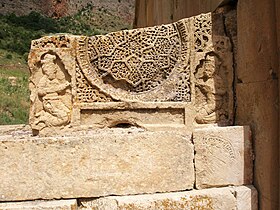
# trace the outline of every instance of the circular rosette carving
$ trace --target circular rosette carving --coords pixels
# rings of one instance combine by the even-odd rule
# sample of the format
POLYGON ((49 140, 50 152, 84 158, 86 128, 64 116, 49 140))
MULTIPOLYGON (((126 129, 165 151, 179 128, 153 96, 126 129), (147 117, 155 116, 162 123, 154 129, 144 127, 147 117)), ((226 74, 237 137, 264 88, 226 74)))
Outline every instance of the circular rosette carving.
MULTIPOLYGON (((118 32, 114 32, 104 36, 83 37, 79 37, 77 53, 78 63, 84 75, 91 84, 114 99, 124 101, 171 101, 180 98, 184 101, 188 101, 190 98, 190 88, 185 89, 188 93, 184 95, 189 95, 187 100, 177 95, 182 93, 178 90, 178 85, 180 78, 185 78, 181 74, 189 74, 187 65, 189 64, 189 49, 182 52, 182 34, 187 34, 179 32, 182 28, 178 29, 176 24, 166 25, 118 32)), ((183 38, 188 41, 188 36, 183 38)), ((189 80, 184 83, 189 84, 189 80)), ((188 42, 183 44, 188 45, 188 42)))

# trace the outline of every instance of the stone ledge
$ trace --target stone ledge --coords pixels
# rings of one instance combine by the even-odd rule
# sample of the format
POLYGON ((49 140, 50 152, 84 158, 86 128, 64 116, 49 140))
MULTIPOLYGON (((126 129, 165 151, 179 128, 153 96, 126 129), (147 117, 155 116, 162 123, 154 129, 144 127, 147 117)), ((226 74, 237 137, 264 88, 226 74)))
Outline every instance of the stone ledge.
POLYGON ((215 127, 199 128, 195 130, 193 136, 195 151, 196 151, 195 158, 196 184, 196 189, 235 185, 247 185, 252 183, 253 171, 253 157, 251 137, 251 132, 249 126, 230 126, 226 127, 215 127))
POLYGON ((251 196, 253 197, 247 196, 251 193, 255 195, 257 192, 253 186, 248 187, 242 186, 240 187, 233 187, 217 188, 171 193, 155 194, 147 195, 125 196, 112 196, 103 198, 95 199, 88 199, 80 200, 81 205, 79 209, 84 210, 132 210, 144 210, 148 209, 151 210, 170 209, 174 210, 189 209, 196 209, 235 210, 257 210, 254 203, 257 203, 257 196, 251 196), (246 196, 240 196, 241 191, 245 192, 246 196), (237 198, 235 197, 237 194, 237 198), (247 206, 244 208, 242 207, 247 206))
POLYGON ((0 203, 0 209, 3 210, 22 210, 20 209, 29 210, 54 210, 52 209, 59 210, 75 210, 78 208, 76 199, 71 199, 73 200, 67 200, 47 201, 36 201, 18 202, 14 202, 0 203))
POLYGON ((182 192, 150 194, 130 196, 111 196, 93 199, 80 199, 77 206, 77 199, 67 200, 46 201, 42 200, 38 201, 16 202, 12 202, 0 203, 0 210, 6 210, 30 209, 33 210, 49 210, 53 209, 60 210, 124 210, 144 210, 148 209, 152 210, 169 209, 175 210, 188 209, 208 209, 223 210, 227 209, 242 210, 258 210, 257 190, 252 186, 240 186, 238 187, 230 187, 195 190, 182 192))
POLYGON ((39 199, 53 199, 87 197, 97 197, 109 195, 122 195, 178 191, 192 189, 194 184, 193 145, 191 141, 191 133, 167 132, 150 132, 134 128, 127 129, 102 129, 95 131, 85 131, 76 133, 71 133, 63 137, 32 137, 26 134, 0 136, 0 201, 32 200, 39 199))

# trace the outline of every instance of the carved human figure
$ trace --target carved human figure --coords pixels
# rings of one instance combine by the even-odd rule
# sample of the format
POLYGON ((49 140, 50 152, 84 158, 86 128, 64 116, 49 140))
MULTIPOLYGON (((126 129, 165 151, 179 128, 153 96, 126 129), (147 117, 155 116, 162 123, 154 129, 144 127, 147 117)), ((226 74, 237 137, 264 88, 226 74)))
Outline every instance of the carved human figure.
POLYGON ((198 112, 196 118, 196 122, 199 123, 213 123, 217 121, 217 115, 216 110, 220 109, 222 105, 223 96, 226 94, 227 90, 223 80, 218 74, 215 74, 215 61, 215 57, 213 56, 207 55, 203 65, 201 69, 203 72, 196 79, 196 86, 201 92, 205 97, 205 103, 199 105, 197 111, 198 109, 198 112))
POLYGON ((49 127, 65 125, 65 124, 69 123, 69 116, 70 110, 64 103, 62 98, 69 89, 70 84, 64 77, 63 81, 57 79, 57 72, 62 71, 59 66, 55 61, 57 56, 50 54, 46 54, 41 61, 42 67, 43 77, 39 81, 37 87, 37 92, 39 100, 42 101, 42 105, 43 109, 39 112, 34 115, 36 119, 34 122, 35 126, 32 127, 39 130, 45 127, 49 127))

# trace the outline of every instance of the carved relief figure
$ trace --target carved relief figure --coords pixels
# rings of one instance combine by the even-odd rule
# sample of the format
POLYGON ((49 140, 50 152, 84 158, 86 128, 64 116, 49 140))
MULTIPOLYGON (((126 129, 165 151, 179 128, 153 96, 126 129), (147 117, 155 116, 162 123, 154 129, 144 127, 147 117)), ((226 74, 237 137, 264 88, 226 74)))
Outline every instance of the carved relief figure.
POLYGON ((33 129, 40 130, 45 127, 51 127, 65 125, 69 123, 69 119, 70 109, 67 105, 67 96, 65 99, 64 95, 70 94, 70 83, 66 80, 65 76, 62 71, 61 67, 56 63, 56 55, 50 54, 45 54, 41 60, 42 66, 42 70, 43 76, 39 81, 37 87, 37 95, 38 99, 42 104, 42 110, 34 115, 35 117, 33 129))
POLYGON ((197 111, 196 122, 200 124, 207 123, 213 123, 217 122, 217 115, 216 110, 221 109, 223 98, 226 93, 227 93, 227 89, 222 78, 215 72, 216 68, 215 57, 211 55, 207 55, 203 62, 202 66, 198 71, 196 75, 196 82, 197 106, 197 111))

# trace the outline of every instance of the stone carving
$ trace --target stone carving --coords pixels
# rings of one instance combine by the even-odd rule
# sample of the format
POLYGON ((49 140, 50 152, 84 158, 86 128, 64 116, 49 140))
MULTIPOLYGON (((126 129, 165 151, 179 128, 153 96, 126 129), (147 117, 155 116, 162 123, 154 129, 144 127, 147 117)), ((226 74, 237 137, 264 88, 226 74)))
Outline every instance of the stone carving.
MULTIPOLYGON (((184 19, 177 23, 127 31, 114 32, 105 36, 81 37, 78 42, 77 57, 81 72, 78 68, 77 74, 83 74, 87 81, 92 85, 92 89, 97 89, 109 96, 116 101, 145 101, 149 102, 156 101, 160 102, 165 101, 180 101, 191 102, 190 72, 189 64, 190 50, 190 33, 188 33, 190 25, 191 19, 184 19)), ((80 94, 78 99, 84 101, 85 96, 80 94)), ((104 97, 100 97, 102 102, 104 97)), ((80 91, 84 93, 89 91, 80 91)))
POLYGON ((215 111, 221 108, 221 103, 222 97, 226 94, 227 90, 223 80, 219 75, 215 73, 215 57, 208 54, 199 69, 200 72, 197 75, 196 82, 197 92, 197 96, 202 95, 205 101, 197 103, 197 111, 198 113, 195 120, 199 123, 207 123, 216 122, 216 113, 215 111), (218 90, 215 86, 216 85, 220 87, 218 90))
MULTIPOLYGON (((230 76, 232 60, 224 57, 231 57, 231 46, 227 38, 213 35, 211 13, 184 19, 171 24, 145 28, 115 32, 106 35, 89 37, 68 35, 63 34, 41 38, 32 42, 29 64, 31 71, 31 99, 32 105, 30 117, 30 122, 33 129, 40 130, 46 127, 62 127, 68 124, 72 125, 81 123, 83 113, 93 113, 88 110, 104 104, 102 109, 106 109, 106 102, 112 107, 112 103, 124 103, 127 110, 131 109, 131 103, 137 104, 151 104, 138 106, 145 109, 152 106, 154 108, 167 107, 162 103, 170 103, 170 109, 175 108, 179 102, 186 107, 196 107, 196 116, 186 113, 184 121, 192 124, 194 118, 197 124, 214 123, 228 123, 232 114, 230 101, 232 80, 230 76)), ((123 109, 115 105, 116 109, 123 109)))
POLYGON ((37 81, 30 81, 34 83, 36 90, 32 92, 31 97, 31 101, 33 105, 32 109, 37 111, 31 117, 33 130, 40 130, 46 127, 54 127, 66 125, 70 122, 71 93, 70 89, 70 79, 69 75, 65 75, 62 64, 59 64, 59 60, 56 54, 51 53, 47 53, 42 56, 40 63, 39 63, 42 75, 37 83, 37 81))
POLYGON ((76 69, 76 79, 77 95, 78 101, 81 103, 103 102, 106 102, 113 101, 113 99, 100 91, 96 88, 92 86, 84 76, 81 71, 80 67, 77 64, 76 69))
POLYGON ((232 118, 232 93, 231 86, 233 70, 232 69, 232 59, 231 46, 228 38, 219 36, 214 36, 214 51, 206 54, 205 58, 200 60, 200 64, 197 68, 194 74, 196 79, 195 85, 196 105, 197 114, 196 117, 196 122, 200 124, 214 123, 227 124, 231 122, 232 118))
POLYGON ((210 127, 204 126, 206 127, 195 129, 193 135, 193 139, 195 151, 196 184, 197 189, 219 186, 237 185, 250 184, 252 181, 252 169, 253 163, 251 136, 250 128, 246 126, 238 126, 210 127))

